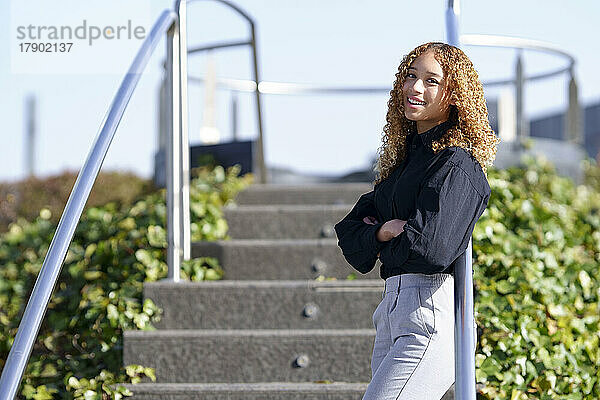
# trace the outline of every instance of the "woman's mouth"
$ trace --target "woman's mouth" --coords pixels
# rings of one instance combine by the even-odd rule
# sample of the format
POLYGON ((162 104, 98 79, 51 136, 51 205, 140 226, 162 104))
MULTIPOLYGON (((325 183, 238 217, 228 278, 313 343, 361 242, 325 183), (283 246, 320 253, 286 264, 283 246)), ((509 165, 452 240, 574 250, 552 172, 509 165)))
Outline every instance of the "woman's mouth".
POLYGON ((425 103, 425 102, 418 100, 413 98, 407 97, 406 102, 409 108, 413 108, 416 109, 420 107, 424 107, 425 103))

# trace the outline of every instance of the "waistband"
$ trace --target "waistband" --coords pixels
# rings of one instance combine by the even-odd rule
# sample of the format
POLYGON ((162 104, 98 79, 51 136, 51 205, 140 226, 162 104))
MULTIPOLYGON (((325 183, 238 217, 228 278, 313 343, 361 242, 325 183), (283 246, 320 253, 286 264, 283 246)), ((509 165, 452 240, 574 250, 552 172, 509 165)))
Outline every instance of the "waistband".
POLYGON ((402 274, 396 275, 387 278, 385 281, 385 293, 392 292, 397 292, 401 289, 412 287, 427 287, 436 288, 440 286, 449 279, 453 279, 453 275, 445 273, 428 274, 414 273, 406 273, 402 274))

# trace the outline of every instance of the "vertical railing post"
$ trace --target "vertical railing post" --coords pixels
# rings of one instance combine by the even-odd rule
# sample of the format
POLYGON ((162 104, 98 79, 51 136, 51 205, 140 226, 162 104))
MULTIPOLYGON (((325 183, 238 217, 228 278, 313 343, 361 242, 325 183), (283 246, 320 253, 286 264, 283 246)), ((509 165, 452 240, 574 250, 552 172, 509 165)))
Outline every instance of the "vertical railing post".
POLYGON ((187 5, 186 0, 177 0, 175 4, 175 9, 179 18, 179 71, 180 97, 179 104, 180 108, 179 117, 180 121, 179 125, 180 129, 181 144, 180 149, 181 153, 180 160, 181 189, 179 192, 181 209, 180 216, 181 220, 180 227, 180 244, 183 250, 183 260, 190 260, 190 254, 191 241, 190 232, 190 208, 189 204, 190 200, 189 196, 190 176, 190 156, 188 128, 187 66, 187 5))
POLYGON ((253 61, 253 70, 254 80, 256 84, 255 96, 256 96, 257 117, 258 131, 258 140, 257 147, 258 147, 254 153, 257 155, 260 172, 260 183, 264 184, 267 183, 267 175, 266 164, 264 154, 263 126, 262 121, 262 117, 261 100, 259 87, 260 81, 258 65, 258 60, 256 34, 254 23, 253 21, 249 20, 251 28, 251 38, 253 61))
POLYGON ((517 54, 517 61, 515 67, 515 104, 516 108, 515 112, 516 116, 516 150, 521 151, 524 141, 529 135, 528 125, 524 113, 524 101, 525 79, 522 53, 520 48, 517 54))
POLYGON ((455 325, 454 331, 455 339, 455 399, 460 400, 476 400, 476 394, 475 358, 476 336, 474 317, 473 283, 472 274, 472 238, 470 238, 467 248, 464 253, 459 256, 455 263, 454 281, 455 325))
POLYGON ((166 165, 166 153, 168 132, 170 128, 170 123, 168 119, 169 110, 171 106, 168 97, 168 84, 166 76, 163 75, 161 82, 159 93, 158 120, 158 132, 156 145, 158 150, 155 156, 154 181, 155 185, 163 187, 166 181, 166 173, 165 169, 166 165))
POLYGON ((180 63, 179 22, 177 19, 167 33, 167 78, 170 109, 168 114, 169 126, 166 154, 167 177, 166 181, 167 235, 167 252, 168 280, 175 282, 180 281, 180 268, 182 255, 181 240, 181 198, 180 194, 181 188, 181 180, 180 159, 181 154, 180 113, 181 102, 180 87, 180 63))
POLYGON ((459 0, 448 0, 446 11, 446 27, 447 43, 452 45, 456 47, 460 47, 460 43, 458 22, 458 17, 460 14, 460 7, 459 0))
POLYGON ((238 103, 237 92, 233 91, 231 94, 231 132, 234 143, 239 140, 238 135, 238 103))
POLYGON ((26 121, 26 131, 25 154, 25 169, 27 178, 35 176, 36 147, 37 143, 37 129, 36 96, 32 94, 29 94, 26 99, 25 105, 26 121))
MULTIPOLYGON (((156 144, 159 152, 161 151, 165 152, 166 147, 167 133, 170 128, 169 121, 167 116, 169 112, 170 103, 168 103, 168 95, 167 90, 168 90, 166 77, 163 76, 159 90, 158 125, 159 132, 158 130, 157 140, 156 144)), ((163 155, 166 157, 166 154, 163 155)))
POLYGON ((572 67, 569 72, 568 95, 568 107, 566 115, 564 140, 570 141, 575 144, 584 145, 581 122, 581 111, 578 98, 578 88, 572 67))
MULTIPOLYGON (((454 331, 455 339, 455 400, 476 400, 475 353, 475 333, 472 270, 472 238, 470 238, 468 246, 464 253, 459 256, 454 265, 454 299, 455 327, 454 331)), ((460 13, 459 0, 447 0, 446 18, 447 34, 447 42, 456 47, 460 47, 458 17, 460 13)))

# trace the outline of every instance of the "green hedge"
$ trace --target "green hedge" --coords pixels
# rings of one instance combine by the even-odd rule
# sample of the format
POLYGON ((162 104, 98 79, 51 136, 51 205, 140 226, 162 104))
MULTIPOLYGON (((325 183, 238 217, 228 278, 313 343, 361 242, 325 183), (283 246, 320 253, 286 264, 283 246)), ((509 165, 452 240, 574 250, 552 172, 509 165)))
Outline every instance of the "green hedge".
MULTIPOLYGON (((125 391, 123 387, 114 391, 109 386, 116 382, 137 382, 143 374, 153 378, 153 370, 142 366, 122 367, 122 330, 127 329, 152 329, 152 322, 158 319, 161 312, 150 299, 144 300, 142 294, 143 283, 167 277, 165 222, 166 218, 165 189, 144 196, 130 204, 111 202, 101 207, 92 207, 85 211, 78 225, 25 373, 20 393, 27 399, 120 398, 125 391)), ((9 232, 0 235, 0 371, 3 367, 26 304, 56 228, 50 209, 43 208, 32 223, 22 219, 10 225, 9 232)), ((192 241, 228 239, 226 222, 220 209, 253 180, 251 173, 238 178, 240 167, 236 166, 224 171, 222 167, 195 171, 199 176, 192 180, 190 190, 192 241)), ((221 279, 223 272, 214 258, 197 258, 184 263, 181 270, 182 279, 199 280, 221 279)))
MULTIPOLYGON (((43 178, 30 177, 18 182, 10 183, 0 183, 0 232, 6 232, 10 223, 15 222, 19 216, 29 221, 35 220, 42 208, 48 208, 51 213, 50 221, 54 223, 58 222, 77 177, 77 172, 66 171, 59 174, 43 178)), ((134 173, 112 172, 100 172, 91 192, 85 207, 86 211, 89 207, 101 206, 112 201, 120 202, 124 204, 130 204, 135 198, 155 192, 157 189, 151 181, 138 177, 134 173)))
POLYGON ((485 385, 485 399, 600 399, 599 302, 600 262, 600 195, 598 191, 598 168, 590 158, 584 162, 587 185, 575 185, 572 180, 556 175, 553 165, 543 158, 534 159, 530 157, 524 160, 526 167, 491 171, 489 177, 492 193, 488 207, 476 226, 473 236, 476 321, 481 330, 476 357, 476 379, 485 385))

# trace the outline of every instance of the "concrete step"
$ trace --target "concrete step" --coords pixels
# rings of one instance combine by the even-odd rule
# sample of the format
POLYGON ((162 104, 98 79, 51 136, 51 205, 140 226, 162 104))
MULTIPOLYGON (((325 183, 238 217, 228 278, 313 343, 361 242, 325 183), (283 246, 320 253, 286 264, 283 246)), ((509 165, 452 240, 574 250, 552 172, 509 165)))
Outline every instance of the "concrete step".
POLYGON ((282 184, 253 184, 244 190, 239 192, 235 200, 237 204, 242 205, 306 204, 355 204, 361 194, 368 192, 372 189, 372 185, 368 183, 325 183, 323 184, 304 184, 300 185, 282 184))
POLYGON ((170 282, 144 282, 144 298, 151 298, 163 311, 162 320, 154 325, 159 329, 339 329, 373 328, 372 315, 381 300, 384 287, 383 279, 373 280, 328 281, 215 281, 174 283, 170 282))
MULTIPOLYGON (((171 383, 162 384, 156 383, 122 384, 133 392, 133 396, 127 398, 135 400, 248 400, 361 400, 368 385, 367 383, 354 383, 342 382, 322 383, 304 382, 298 383, 278 382, 270 383, 185 383, 181 384, 171 383)), ((446 393, 440 400, 454 400, 454 384, 446 393)))
POLYGON ((272 400, 280 399, 285 400, 350 400, 354 399, 361 400, 368 383, 348 383, 344 382, 322 383, 303 382, 299 383, 274 382, 272 383, 217 383, 195 384, 124 384, 135 394, 127 399, 139 400, 154 400, 158 398, 163 400, 272 400))
POLYGON ((148 331, 126 330, 123 336, 123 365, 138 364, 155 368, 158 383, 205 383, 301 382, 323 380, 353 382, 369 382, 371 377, 370 364, 375 334, 375 329, 322 330, 318 329, 294 330, 279 329, 275 330, 162 330, 148 331))
POLYGON ((294 238, 298 239, 321 238, 336 238, 333 226, 345 216, 351 209, 353 205, 343 204, 341 205, 230 205, 223 207, 224 217, 227 221, 229 227, 228 234, 235 239, 273 239, 294 238))
POLYGON ((191 248, 192 257, 216 257, 219 261, 224 270, 224 279, 233 280, 279 279, 284 280, 294 280, 313 279, 321 275, 338 279, 345 279, 351 274, 360 279, 380 279, 379 270, 381 263, 377 260, 374 269, 367 274, 360 273, 347 263, 343 256, 335 238, 325 239, 237 239, 208 242, 193 242, 191 248))
POLYGON ((272 383, 221 383, 189 384, 124 384, 135 394, 127 399, 137 400, 154 400, 159 398, 163 400, 270 400, 280 399, 285 400, 361 400, 368 383, 348 383, 344 382, 322 383, 304 382, 300 383, 274 382, 272 383))

